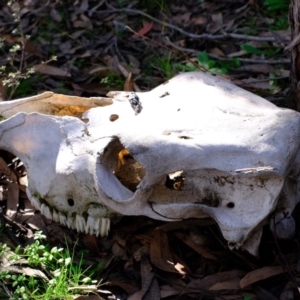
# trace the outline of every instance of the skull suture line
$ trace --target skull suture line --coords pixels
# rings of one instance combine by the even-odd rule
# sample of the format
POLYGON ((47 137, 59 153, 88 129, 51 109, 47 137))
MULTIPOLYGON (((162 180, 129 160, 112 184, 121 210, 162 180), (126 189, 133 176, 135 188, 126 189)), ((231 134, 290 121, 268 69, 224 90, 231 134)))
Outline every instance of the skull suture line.
MULTIPOLYGON (((211 216, 218 224, 230 247, 241 247, 256 255, 263 225, 272 212, 289 217, 298 201, 298 185, 300 121, 300 114, 291 110, 279 108, 264 99, 217 78, 200 72, 192 72, 179 75, 150 92, 140 93, 115 92, 109 94, 113 99, 111 105, 91 109, 84 114, 87 124, 74 117, 55 117, 36 113, 30 114, 20 113, 0 123, 0 148, 12 152, 22 160, 27 168, 29 180, 27 192, 30 199, 46 216, 80 231, 106 235, 109 229, 110 219, 116 219, 123 215, 141 215, 160 220, 170 221, 211 216)), ((290 229, 286 236, 290 235, 294 224, 292 218, 286 219, 290 229)))

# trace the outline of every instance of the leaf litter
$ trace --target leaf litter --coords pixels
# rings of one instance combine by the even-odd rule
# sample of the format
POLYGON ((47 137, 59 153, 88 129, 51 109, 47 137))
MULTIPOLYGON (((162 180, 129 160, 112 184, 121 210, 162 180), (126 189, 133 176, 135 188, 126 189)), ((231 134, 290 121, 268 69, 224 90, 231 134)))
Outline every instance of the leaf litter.
MULTIPOLYGON (((266 8, 261 1, 182 1, 162 2, 97 1, 91 0, 75 1, 49 1, 26 0, 20 2, 20 23, 15 21, 11 8, 5 3, 0 3, 0 32, 3 45, 0 55, 0 64, 22 72, 33 67, 35 71, 28 79, 22 79, 14 94, 4 85, 0 83, 0 95, 2 100, 33 95, 48 91, 76 96, 104 96, 110 91, 118 90, 133 91, 147 91, 180 72, 198 69, 223 76, 240 86, 262 96, 278 105, 289 107, 289 84, 290 54, 286 49, 291 48, 287 19, 287 15, 266 14, 266 8), (16 44, 21 45, 23 50, 11 54, 8 49, 16 44)), ((265 228, 260 249, 260 258, 255 258, 238 250, 230 251, 213 220, 187 220, 180 222, 166 223, 141 217, 125 217, 113 227, 108 237, 102 239, 78 233, 48 220, 32 207, 25 194, 26 172, 19 161, 4 151, 0 162, 1 180, 0 208, 1 212, 1 227, 5 229, 1 235, 1 241, 13 246, 29 244, 35 230, 42 230, 50 244, 63 246, 67 242, 71 249, 76 243, 76 251, 89 250, 86 264, 103 263, 103 268, 96 278, 104 283, 101 293, 79 296, 74 299, 228 299, 299 299, 298 285, 299 279, 299 235, 291 241, 280 242, 265 228)), ((9 265, 12 270, 24 272, 30 276, 42 271, 28 268, 26 264, 17 266, 9 265)), ((1 268, 9 262, 3 258, 1 262, 1 268)), ((299 218, 299 209, 295 209, 295 216, 299 218)), ((71 114, 63 111, 60 115, 71 114)))

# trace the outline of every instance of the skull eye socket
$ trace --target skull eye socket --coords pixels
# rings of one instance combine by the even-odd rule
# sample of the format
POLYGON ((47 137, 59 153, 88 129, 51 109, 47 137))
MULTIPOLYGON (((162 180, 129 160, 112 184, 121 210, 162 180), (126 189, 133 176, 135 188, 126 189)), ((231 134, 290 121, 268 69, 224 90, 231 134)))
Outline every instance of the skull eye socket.
MULTIPOLYGON (((114 138, 110 143, 108 143, 103 152, 100 156, 101 164, 107 168, 115 177, 122 186, 125 187, 132 192, 136 191, 137 187, 144 177, 146 172, 144 168, 134 157, 129 150, 125 148, 118 138, 114 138)), ((121 187, 121 194, 125 193, 121 187)), ((107 187, 103 187, 105 191, 107 187)))
POLYGON ((124 148, 124 149, 120 150, 118 154, 118 161, 117 166, 114 171, 114 173, 118 180, 126 187, 130 190, 134 192, 136 191, 138 185, 141 181, 145 174, 145 171, 141 164, 137 161, 134 158, 128 150, 124 148))

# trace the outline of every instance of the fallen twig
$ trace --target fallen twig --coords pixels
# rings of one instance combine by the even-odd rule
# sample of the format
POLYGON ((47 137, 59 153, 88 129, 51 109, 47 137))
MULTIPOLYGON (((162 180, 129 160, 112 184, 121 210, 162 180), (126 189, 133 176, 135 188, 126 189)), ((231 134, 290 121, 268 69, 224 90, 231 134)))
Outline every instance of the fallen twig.
MULTIPOLYGON (((244 40, 256 41, 271 42, 278 42, 278 36, 274 37, 275 36, 254 36, 232 33, 224 33, 216 35, 209 34, 205 33, 201 34, 196 34, 188 32, 175 25, 161 21, 142 11, 134 9, 128 8, 117 9, 110 5, 111 4, 106 3, 110 9, 96 12, 98 14, 109 13, 122 12, 130 14, 138 14, 143 16, 157 23, 181 33, 184 35, 194 39, 204 39, 211 40, 231 38, 235 39, 244 40)), ((280 36, 280 40, 281 39, 285 41, 290 41, 290 37, 286 36, 280 36)))
MULTIPOLYGON (((239 56, 238 60, 242 62, 246 62, 251 63, 260 64, 264 63, 269 64, 289 64, 291 63, 290 59, 280 59, 276 60, 270 59, 260 59, 240 58, 239 56)), ((173 43, 167 38, 166 39, 165 38, 167 46, 171 46, 180 51, 189 53, 198 54, 199 54, 200 51, 199 51, 192 49, 181 47, 173 43)), ((225 61, 230 61, 234 58, 230 57, 226 57, 215 55, 216 54, 207 53, 210 57, 218 60, 225 61)))

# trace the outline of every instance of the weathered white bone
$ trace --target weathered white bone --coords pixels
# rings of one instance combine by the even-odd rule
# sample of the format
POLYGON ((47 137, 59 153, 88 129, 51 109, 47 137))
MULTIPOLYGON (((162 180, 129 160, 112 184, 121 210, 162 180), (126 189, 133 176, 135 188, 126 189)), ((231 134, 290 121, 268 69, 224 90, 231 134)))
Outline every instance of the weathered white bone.
MULTIPOLYGON (((0 123, 0 147, 17 155, 24 163, 27 168, 29 179, 27 193, 34 205, 49 217, 79 231, 103 236, 108 233, 111 219, 116 220, 121 215, 142 215, 161 220, 172 221, 190 218, 200 218, 210 216, 215 219, 231 248, 244 248, 256 256, 263 226, 272 212, 289 217, 298 201, 300 114, 291 110, 279 108, 264 99, 213 76, 198 72, 192 72, 179 75, 150 92, 140 93, 115 92, 109 94, 111 105, 89 109, 84 115, 87 123, 73 117, 60 117, 20 113, 0 123)), ((286 222, 277 224, 279 230, 286 227, 286 222)), ((291 236, 292 226, 286 236, 291 236)))
POLYGON ((12 101, 7 101, 1 102, 0 109, 0 117, 8 118, 20 112, 27 112, 25 113, 37 112, 50 115, 62 116, 69 115, 75 115, 79 116, 85 111, 93 107, 104 106, 112 104, 112 99, 108 98, 98 97, 87 98, 67 95, 56 94, 52 92, 44 92, 44 93, 31 97, 24 98, 12 101))
POLYGON ((30 114, 20 113, 0 123, 0 147, 16 155, 23 161, 28 173, 28 182, 27 195, 35 207, 41 211, 45 216, 71 228, 80 220, 80 230, 84 227, 86 231, 97 235, 109 232, 109 224, 106 220, 103 224, 108 228, 102 228, 102 217, 109 217, 113 218, 116 214, 110 210, 103 208, 94 187, 93 171, 95 162, 95 154, 90 140, 85 131, 85 124, 77 118, 69 117, 53 117, 34 113, 30 114), (89 215, 91 205, 93 205, 92 215, 93 219, 99 226, 91 226, 89 215), (86 217, 78 218, 77 214, 82 215, 86 217))

